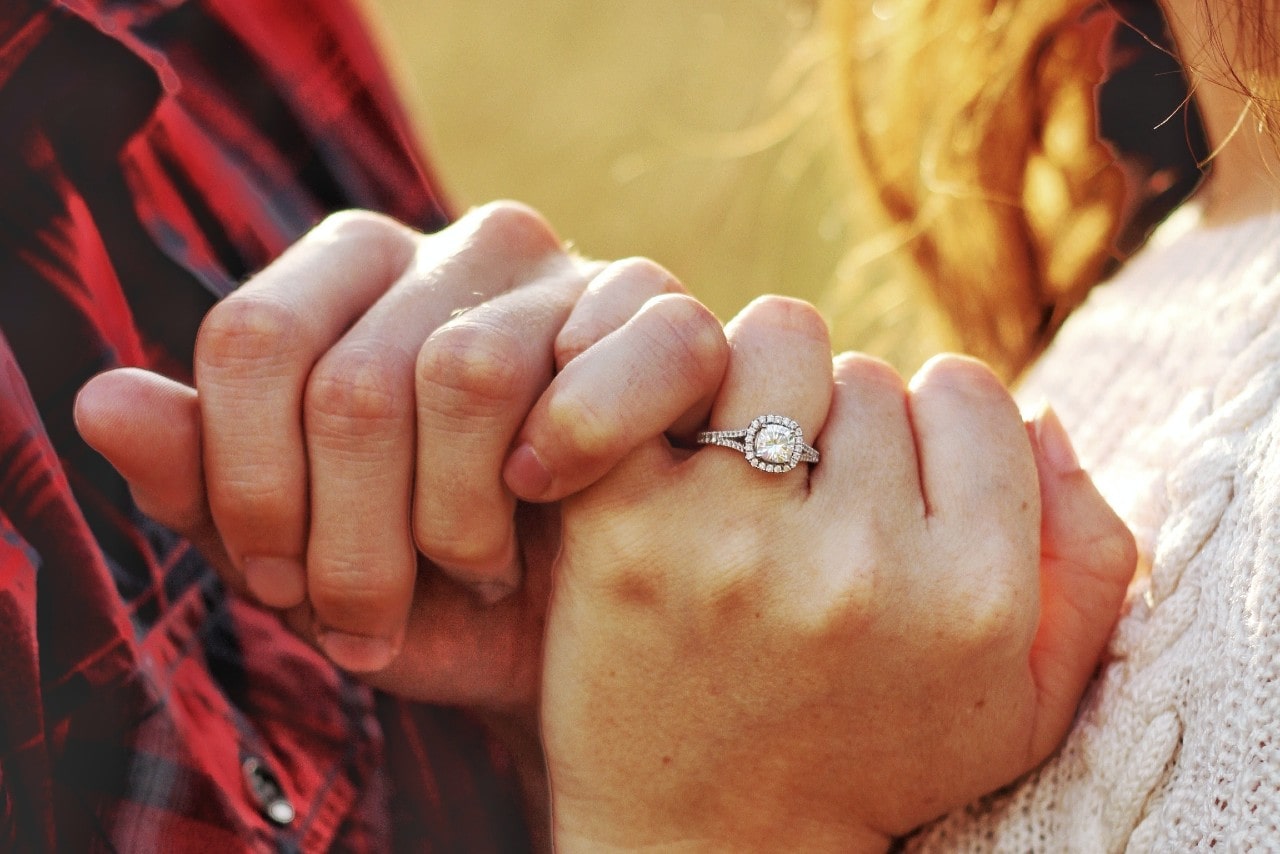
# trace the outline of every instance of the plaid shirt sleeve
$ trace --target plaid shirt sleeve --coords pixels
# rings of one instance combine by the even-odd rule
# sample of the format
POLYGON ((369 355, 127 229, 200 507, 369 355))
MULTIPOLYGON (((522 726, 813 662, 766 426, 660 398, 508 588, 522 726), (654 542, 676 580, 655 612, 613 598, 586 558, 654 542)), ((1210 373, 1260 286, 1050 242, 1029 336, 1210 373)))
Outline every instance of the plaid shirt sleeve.
POLYGON ((89 377, 108 367, 138 365, 188 379, 195 331, 208 308, 332 209, 354 206, 381 210, 425 230, 443 226, 447 217, 358 18, 343 0, 8 0, 0 9, 0 400, 0 851, 519 851, 528 847, 513 770, 506 755, 467 714, 378 698, 282 629, 275 617, 227 597, 209 567, 185 541, 138 513, 118 475, 79 439, 70 416, 75 393, 89 377))

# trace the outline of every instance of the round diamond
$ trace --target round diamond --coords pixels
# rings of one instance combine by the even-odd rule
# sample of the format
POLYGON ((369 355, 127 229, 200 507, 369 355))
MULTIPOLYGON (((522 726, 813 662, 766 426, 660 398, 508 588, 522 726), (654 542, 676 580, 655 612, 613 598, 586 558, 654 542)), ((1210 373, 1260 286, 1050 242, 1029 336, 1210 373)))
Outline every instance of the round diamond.
POLYGON ((793 431, 785 425, 769 424, 762 427, 756 434, 754 444, 756 456, 763 461, 773 464, 783 465, 789 463, 791 459, 794 440, 793 431))

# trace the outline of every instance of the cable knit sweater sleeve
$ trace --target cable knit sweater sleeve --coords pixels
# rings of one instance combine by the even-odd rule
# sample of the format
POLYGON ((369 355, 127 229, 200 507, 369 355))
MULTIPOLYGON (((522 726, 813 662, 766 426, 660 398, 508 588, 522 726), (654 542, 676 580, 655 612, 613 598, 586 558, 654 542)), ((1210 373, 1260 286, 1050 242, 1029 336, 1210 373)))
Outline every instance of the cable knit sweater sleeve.
POLYGON ((1215 230, 1197 228, 1157 244, 1082 309, 1029 380, 1027 394, 1063 402, 1064 420, 1082 439, 1082 457, 1119 510, 1131 521, 1152 573, 1136 584, 1110 645, 1110 659, 1083 702, 1077 723, 1063 750, 1029 778, 922 831, 907 843, 915 851, 1244 851, 1280 849, 1280 256, 1280 216, 1215 230))

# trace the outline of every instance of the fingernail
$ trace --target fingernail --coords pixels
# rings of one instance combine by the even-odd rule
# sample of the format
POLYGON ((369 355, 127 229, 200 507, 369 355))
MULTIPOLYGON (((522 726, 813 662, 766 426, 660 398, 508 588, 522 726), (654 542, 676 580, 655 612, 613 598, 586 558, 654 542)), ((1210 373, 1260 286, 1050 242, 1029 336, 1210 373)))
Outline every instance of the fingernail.
POLYGON ((519 497, 531 501, 536 500, 546 493, 552 485, 552 475, 532 445, 526 443, 521 445, 510 455, 504 468, 503 477, 509 488, 519 497))
POLYGON ((1069 474, 1079 471, 1081 467, 1077 455, 1065 429, 1053 408, 1045 404, 1036 420, 1036 436, 1042 452, 1050 466, 1060 474, 1069 474))
POLYGON ((251 556, 243 559, 242 564, 246 586, 258 600, 269 607, 282 609, 294 607, 304 601, 306 594, 306 577, 304 568, 299 561, 289 558, 251 556))
POLYGON ((318 634, 318 642, 328 657, 336 664, 346 670, 356 672, 370 672, 383 669, 394 659, 400 648, 400 642, 376 637, 357 635, 330 629, 321 629, 318 634))

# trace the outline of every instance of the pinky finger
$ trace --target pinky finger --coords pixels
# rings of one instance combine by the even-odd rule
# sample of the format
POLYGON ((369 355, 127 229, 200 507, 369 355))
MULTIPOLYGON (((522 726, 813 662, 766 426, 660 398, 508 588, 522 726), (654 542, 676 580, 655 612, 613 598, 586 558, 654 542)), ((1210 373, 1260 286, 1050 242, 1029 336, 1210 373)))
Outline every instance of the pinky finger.
POLYGON ((1066 434, 1055 413, 1046 408, 1031 426, 1042 497, 1041 576, 1041 619, 1030 657, 1038 693, 1040 713, 1032 745, 1033 761, 1038 762, 1058 743, 1072 721, 1078 701, 1096 667, 1114 625, 1138 559, 1133 536, 1078 465, 1066 434))
POLYGON ((704 421, 724 374, 729 352, 723 329, 712 313, 689 295, 667 294, 650 299, 632 318, 565 366, 530 412, 503 471, 507 485, 518 497, 530 501, 556 501, 595 482, 638 445, 663 433, 704 421))

